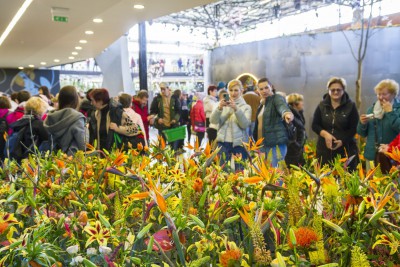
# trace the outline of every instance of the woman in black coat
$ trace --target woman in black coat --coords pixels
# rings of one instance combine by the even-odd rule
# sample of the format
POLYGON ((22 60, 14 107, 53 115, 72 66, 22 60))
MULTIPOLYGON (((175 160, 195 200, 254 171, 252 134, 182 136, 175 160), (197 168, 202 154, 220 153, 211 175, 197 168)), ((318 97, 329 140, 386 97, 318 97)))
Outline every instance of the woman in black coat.
POLYGON ((355 170, 358 162, 358 151, 354 135, 355 137, 359 116, 355 104, 345 91, 346 87, 346 82, 343 78, 333 77, 328 81, 327 86, 328 92, 315 110, 312 126, 313 131, 318 134, 317 151, 317 156, 321 161, 322 164, 331 163, 339 155, 343 158, 355 155, 355 157, 349 166, 349 170, 355 170))
POLYGON ((287 166, 293 165, 297 166, 305 164, 304 154, 304 145, 306 141, 305 120, 303 113, 303 108, 304 104, 303 99, 303 95, 295 93, 287 95, 287 102, 291 111, 294 115, 294 119, 292 122, 296 129, 295 136, 294 140, 290 140, 288 144, 286 158, 285 156, 285 161, 287 166))

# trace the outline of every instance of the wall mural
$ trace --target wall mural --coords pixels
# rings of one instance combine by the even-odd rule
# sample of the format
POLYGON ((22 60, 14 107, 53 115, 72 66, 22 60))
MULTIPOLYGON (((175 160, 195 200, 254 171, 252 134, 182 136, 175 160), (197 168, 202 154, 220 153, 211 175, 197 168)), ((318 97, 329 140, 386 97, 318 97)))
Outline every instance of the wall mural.
POLYGON ((18 91, 25 90, 29 91, 33 95, 38 95, 38 88, 41 86, 47 86, 52 94, 55 95, 59 92, 60 88, 60 72, 57 70, 31 69, 26 69, 22 70, 16 69, 4 69, 0 68, 0 92, 7 94, 11 94, 18 91))

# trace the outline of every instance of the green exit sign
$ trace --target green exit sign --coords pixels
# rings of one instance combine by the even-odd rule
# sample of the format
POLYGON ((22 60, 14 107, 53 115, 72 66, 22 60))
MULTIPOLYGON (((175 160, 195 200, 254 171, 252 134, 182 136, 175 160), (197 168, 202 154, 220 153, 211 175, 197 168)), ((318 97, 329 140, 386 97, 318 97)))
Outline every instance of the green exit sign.
POLYGON ((60 22, 68 22, 68 17, 64 16, 53 16, 53 21, 60 22))

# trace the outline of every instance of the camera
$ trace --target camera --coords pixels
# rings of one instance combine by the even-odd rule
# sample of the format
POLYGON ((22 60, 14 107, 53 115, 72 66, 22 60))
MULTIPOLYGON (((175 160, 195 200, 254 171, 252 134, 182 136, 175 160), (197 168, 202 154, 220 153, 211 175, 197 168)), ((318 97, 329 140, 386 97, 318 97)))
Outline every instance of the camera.
POLYGON ((224 94, 223 97, 226 102, 229 102, 230 100, 229 94, 224 94))
POLYGON ((371 119, 375 118, 374 117, 374 115, 372 112, 371 114, 367 114, 366 117, 366 118, 371 119))

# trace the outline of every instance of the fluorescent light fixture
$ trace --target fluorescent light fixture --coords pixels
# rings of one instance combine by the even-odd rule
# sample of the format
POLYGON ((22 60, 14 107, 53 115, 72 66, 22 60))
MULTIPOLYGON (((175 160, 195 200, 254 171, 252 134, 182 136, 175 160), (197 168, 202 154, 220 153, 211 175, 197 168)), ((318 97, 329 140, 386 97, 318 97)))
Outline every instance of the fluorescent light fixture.
POLYGON ((104 21, 100 18, 94 18, 93 21, 95 23, 101 23, 104 21))
POLYGON ((86 44, 87 42, 87 40, 80 40, 79 43, 86 44))
POLYGON ((58 59, 54 59, 54 63, 55 61, 57 63, 61 61, 58 59))
POLYGON ((40 62, 41 65, 46 65, 48 63, 44 62, 40 62))
POLYGON ((90 35, 94 34, 94 32, 90 30, 88 30, 84 32, 86 33, 84 34, 90 35))
POLYGON ((78 55, 78 52, 75 52, 75 51, 70 54, 74 55, 78 55))
POLYGON ((76 46, 75 49, 78 50, 82 50, 82 47, 78 46, 76 46))
POLYGON ((136 9, 144 9, 144 5, 140 4, 135 4, 133 7, 136 9))
POLYGON ((75 57, 71 56, 70 55, 69 59, 75 59, 75 57))
POLYGON ((21 66, 19 67, 18 68, 18 69, 23 70, 25 68, 21 66))
POLYGON ((0 47, 4 41, 12 30, 13 28, 22 16, 33 0, 25 0, 25 1, 20 8, 11 21, 5 30, 0 37, 0 47))
POLYGON ((36 66, 32 64, 31 64, 27 66, 31 67, 29 68, 34 68, 36 66))

